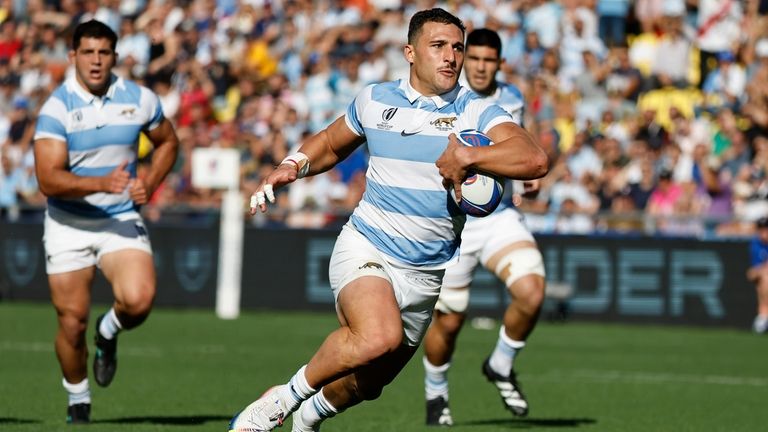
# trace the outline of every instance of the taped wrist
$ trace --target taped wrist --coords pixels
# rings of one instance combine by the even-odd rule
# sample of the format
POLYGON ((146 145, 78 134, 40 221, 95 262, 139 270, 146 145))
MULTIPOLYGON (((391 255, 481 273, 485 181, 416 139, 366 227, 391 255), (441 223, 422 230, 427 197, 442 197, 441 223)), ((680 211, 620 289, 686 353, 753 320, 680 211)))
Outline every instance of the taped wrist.
POLYGON ((308 173, 310 168, 310 164, 309 159, 306 155, 300 152, 287 156, 280 164, 290 164, 294 166, 297 170, 297 177, 301 178, 305 177, 308 173))

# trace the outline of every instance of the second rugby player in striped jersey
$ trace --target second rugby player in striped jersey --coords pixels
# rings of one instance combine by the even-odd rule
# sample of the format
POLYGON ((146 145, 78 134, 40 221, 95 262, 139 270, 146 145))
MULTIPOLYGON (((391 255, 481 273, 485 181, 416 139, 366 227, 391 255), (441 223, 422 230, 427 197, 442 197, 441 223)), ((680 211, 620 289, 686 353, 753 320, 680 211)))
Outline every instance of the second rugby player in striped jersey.
MULTIPOLYGON (((504 283, 512 299, 505 312, 495 348, 482 366, 482 372, 496 387, 506 408, 516 415, 525 416, 528 411, 528 404, 521 390, 513 368, 513 361, 535 326, 544 297, 545 275, 543 260, 533 237, 524 224, 523 216, 510 204, 503 203, 492 214, 482 218, 468 217, 462 236, 461 254, 458 262, 446 269, 443 285, 435 310, 433 321, 425 337, 425 385, 427 417, 427 425, 451 425, 453 421, 449 407, 448 374, 458 335, 466 318, 470 295, 469 288, 476 267, 481 264, 504 283)), ((514 85, 501 82, 495 78, 501 64, 501 41, 497 33, 488 29, 476 29, 467 36, 464 71, 468 86, 485 100, 494 102, 510 113, 517 124, 523 126, 524 102, 521 92, 514 85)), ((538 188, 537 180, 533 180, 531 188, 538 188)))

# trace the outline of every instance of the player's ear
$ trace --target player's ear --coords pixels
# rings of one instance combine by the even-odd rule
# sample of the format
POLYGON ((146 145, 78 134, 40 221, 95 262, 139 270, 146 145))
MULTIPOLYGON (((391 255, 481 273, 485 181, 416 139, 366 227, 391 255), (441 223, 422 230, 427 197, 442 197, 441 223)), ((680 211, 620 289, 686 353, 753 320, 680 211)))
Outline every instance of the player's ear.
POLYGON ((409 44, 405 44, 403 50, 404 56, 406 60, 409 64, 413 64, 414 62, 414 58, 415 54, 413 46, 409 44))

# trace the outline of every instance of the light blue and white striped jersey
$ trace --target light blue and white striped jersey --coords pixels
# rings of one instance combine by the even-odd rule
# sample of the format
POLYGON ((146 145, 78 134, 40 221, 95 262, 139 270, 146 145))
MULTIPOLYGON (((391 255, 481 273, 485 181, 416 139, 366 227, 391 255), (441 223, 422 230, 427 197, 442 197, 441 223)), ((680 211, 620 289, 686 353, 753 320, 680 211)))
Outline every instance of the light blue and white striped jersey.
POLYGON ((442 184, 442 178, 435 163, 448 145, 448 135, 466 129, 477 129, 485 133, 498 124, 512 121, 510 115, 497 106, 458 84, 454 90, 438 96, 425 97, 412 88, 406 79, 367 86, 349 106, 345 119, 349 128, 366 139, 370 157, 366 178, 366 190, 361 201, 351 217, 351 223, 385 254, 401 265, 433 269, 445 268, 450 260, 457 254, 461 230, 466 219, 442 184))
MULTIPOLYGON (((79 176, 105 176, 126 160, 127 168, 132 177, 136 177, 137 159, 137 149, 140 132, 153 130, 163 121, 164 117, 158 97, 152 91, 133 82, 114 76, 105 97, 97 97, 85 90, 74 77, 69 78, 53 92, 41 109, 35 131, 34 140, 49 138, 67 142, 70 172, 79 176)), ((49 210, 60 210, 83 218, 105 218, 136 210, 127 190, 120 194, 96 193, 80 198, 48 198, 49 210)))

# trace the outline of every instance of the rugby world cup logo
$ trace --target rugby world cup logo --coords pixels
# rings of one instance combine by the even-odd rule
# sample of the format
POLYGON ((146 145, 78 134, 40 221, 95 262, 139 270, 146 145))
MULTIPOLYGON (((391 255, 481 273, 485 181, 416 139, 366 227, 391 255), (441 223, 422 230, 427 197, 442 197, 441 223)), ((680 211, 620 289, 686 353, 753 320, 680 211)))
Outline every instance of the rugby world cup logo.
POLYGON ((40 251, 40 247, 24 239, 7 239, 4 246, 4 259, 6 271, 11 281, 17 286, 25 286, 29 284, 36 273, 38 264, 38 258, 40 251))
POLYGON ((394 116, 398 109, 399 108, 388 108, 382 112, 382 119, 385 123, 386 122, 390 121, 394 116))
POLYGON ((393 118, 397 112, 398 108, 394 107, 393 108, 389 108, 382 111, 381 118, 382 121, 376 124, 377 129, 389 131, 393 128, 393 125, 389 123, 393 118))

